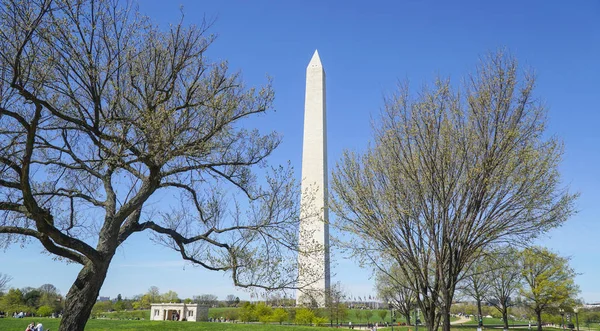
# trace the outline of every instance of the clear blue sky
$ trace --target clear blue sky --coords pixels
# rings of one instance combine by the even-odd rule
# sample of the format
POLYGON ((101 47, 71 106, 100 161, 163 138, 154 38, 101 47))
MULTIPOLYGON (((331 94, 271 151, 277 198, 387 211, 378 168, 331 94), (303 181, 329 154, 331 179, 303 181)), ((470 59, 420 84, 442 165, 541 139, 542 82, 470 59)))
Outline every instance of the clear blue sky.
MULTIPOLYGON (((267 74, 273 78, 276 93, 275 112, 252 122, 265 130, 276 130, 284 135, 284 142, 271 160, 275 164, 291 161, 300 177, 305 68, 314 51, 318 49, 327 74, 328 137, 330 169, 344 149, 363 150, 370 138, 370 119, 381 107, 383 94, 392 91, 398 79, 409 79, 413 87, 418 87, 439 75, 459 79, 474 67, 479 57, 489 51, 506 48, 516 56, 522 65, 534 68, 538 75, 537 95, 549 108, 549 133, 560 136, 565 141, 566 153, 561 169, 565 184, 582 195, 576 206, 580 212, 563 226, 540 239, 540 243, 572 259, 571 264, 581 275, 576 278, 585 301, 600 301, 600 274, 598 240, 600 232, 600 129, 600 2, 596 0, 569 2, 561 1, 312 1, 157 1, 142 0, 139 9, 161 25, 177 21, 181 3, 188 23, 199 23, 203 16, 218 18, 211 32, 220 35, 208 54, 214 59, 228 59, 232 68, 242 70, 245 80, 251 85, 263 84, 267 74)), ((113 297, 120 293, 126 297, 145 292, 153 284, 163 291, 174 290, 184 297, 205 293, 217 294, 222 300, 229 293, 249 297, 247 293, 234 290, 227 275, 211 273, 183 264, 175 253, 152 244, 144 233, 131 238, 117 253, 101 294, 113 297)), ((14 276, 11 286, 20 287, 54 283, 65 295, 79 268, 75 265, 65 265, 42 253, 41 246, 34 244, 23 248, 15 246, 0 254, 0 272, 14 276)), ((353 262, 337 258, 334 263, 335 281, 341 281, 347 291, 356 296, 374 294, 369 270, 360 270, 353 262)))

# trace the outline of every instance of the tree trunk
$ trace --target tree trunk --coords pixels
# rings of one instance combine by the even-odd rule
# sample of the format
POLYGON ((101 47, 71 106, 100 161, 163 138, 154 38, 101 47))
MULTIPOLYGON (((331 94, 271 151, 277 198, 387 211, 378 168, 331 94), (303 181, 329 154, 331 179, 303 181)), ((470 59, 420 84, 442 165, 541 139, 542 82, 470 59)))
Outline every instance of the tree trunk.
POLYGON ((450 331, 451 324, 450 323, 450 316, 449 312, 445 311, 445 309, 443 309, 442 324, 442 331, 450 331))
POLYGON ((407 325, 411 325, 411 320, 410 311, 409 313, 405 313, 406 323, 407 325))
POLYGON ((442 330, 443 331, 450 331, 451 322, 450 317, 450 313, 452 302, 452 297, 451 292, 449 288, 444 288, 443 291, 443 302, 442 307, 440 307, 441 314, 442 330))
POLYGON ((439 325, 439 320, 436 315, 435 307, 432 307, 428 305, 421 307, 421 312, 422 312, 425 325, 428 331, 435 331, 438 329, 439 325))
POLYGON ((542 331, 542 325, 541 314, 541 310, 537 310, 536 312, 537 322, 537 329, 538 331, 542 331))
POLYGON ((481 326, 483 326, 482 311, 481 303, 481 299, 478 299, 477 301, 478 317, 478 325, 480 325, 479 323, 481 320, 481 326))
POLYGON ((109 262, 100 262, 95 264, 90 263, 82 268, 66 297, 64 312, 59 327, 59 331, 83 331, 91 313, 93 307, 98 297, 101 288, 105 280, 109 265, 109 262))
POLYGON ((424 318, 425 322, 425 325, 427 329, 427 331, 435 331, 436 329, 435 323, 435 319, 424 318))
POLYGON ((509 329, 508 320, 508 313, 507 309, 504 309, 502 312, 502 317, 504 325, 504 330, 508 330, 509 329))

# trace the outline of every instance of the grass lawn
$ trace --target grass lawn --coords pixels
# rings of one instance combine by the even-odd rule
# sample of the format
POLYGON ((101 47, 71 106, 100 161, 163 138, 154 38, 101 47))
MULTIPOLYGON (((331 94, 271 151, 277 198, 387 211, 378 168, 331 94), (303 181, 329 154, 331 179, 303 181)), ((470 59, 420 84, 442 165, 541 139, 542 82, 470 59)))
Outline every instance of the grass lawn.
MULTIPOLYGON (((253 324, 210 323, 208 322, 183 322, 161 321, 114 320, 113 320, 92 319, 88 321, 85 331, 140 331, 144 330, 166 331, 184 330, 207 331, 239 331, 243 330, 260 331, 280 331, 284 330, 299 331, 306 331, 323 330, 323 328, 311 327, 288 326, 253 324)), ((0 320, 0 330, 5 331, 23 331, 31 321, 42 322, 45 330, 57 331, 60 320, 47 318, 25 318, 21 319, 9 318, 4 318, 0 320)))
POLYGON ((96 314, 96 317, 100 318, 111 319, 149 319, 150 315, 150 310, 137 310, 133 311, 122 311, 104 312, 96 314))
MULTIPOLYGON (((503 325, 503 320, 500 318, 483 318, 483 324, 486 325, 503 325)), ((520 325, 524 324, 528 324, 528 320, 508 320, 509 327, 514 324, 520 324, 520 325)), ((478 323, 477 319, 473 317, 470 321, 463 323, 466 325, 477 325, 478 323)))
MULTIPOLYGON (((183 330, 206 331, 240 331, 244 330, 255 331, 305 331, 326 330, 329 328, 319 327, 314 327, 281 325, 245 324, 198 322, 147 321, 127 320, 112 320, 92 319, 87 322, 85 331, 140 331, 144 330, 167 331, 183 330)), ((24 318, 20 319, 12 318, 4 318, 0 320, 0 331, 21 331, 25 329, 27 325, 33 321, 40 322, 44 325, 45 330, 57 331, 60 320, 47 318, 24 318)), ((403 331, 414 331, 414 327, 394 327, 394 330, 403 331)), ((475 331, 475 328, 461 328, 460 331, 475 331)), ((425 331, 423 326, 418 329, 425 331)))
MULTIPOLYGON (((326 328, 320 327, 314 327, 279 325, 216 323, 202 322, 182 322, 160 321, 118 320, 111 320, 93 319, 88 321, 85 331, 144 331, 148 330, 161 331, 189 330, 200 331, 240 331, 244 330, 255 331, 304 331, 327 330, 326 328)), ((45 330, 57 331, 60 320, 47 318, 25 318, 21 319, 9 318, 0 318, 0 331, 20 331, 25 330, 26 326, 33 321, 40 322, 44 325, 45 330)), ((452 327, 453 331, 476 331, 476 327, 471 327, 466 325, 462 327, 452 327)), ((399 327, 395 326, 393 330, 402 331, 415 331, 413 327, 399 327)), ((510 328, 510 330, 519 331, 528 331, 528 328, 519 328, 510 328)), ((545 327, 544 330, 555 331, 561 331, 557 328, 551 328, 545 327)), ((493 331, 502 330, 498 329, 484 328, 484 330, 493 331)), ((420 326, 419 331, 427 331, 424 327, 420 326)), ((587 328, 581 327, 581 331, 588 330, 587 328)), ((535 331, 535 327, 531 330, 535 331)))
MULTIPOLYGON (((362 309, 347 309, 347 315, 343 318, 339 319, 339 321, 342 325, 346 325, 351 321, 354 325, 359 324, 374 323, 391 322, 389 310, 380 310, 374 309, 370 310, 362 309), (386 317, 382 320, 379 312, 384 312, 386 317), (366 317, 370 314, 369 318, 366 317)), ((148 319, 150 316, 150 310, 140 310, 138 311, 105 312, 97 314, 98 317, 108 319, 148 319)), ((219 308, 209 308, 209 317, 214 318, 218 318, 222 317, 227 318, 227 311, 236 311, 235 317, 239 312, 241 308, 231 307, 221 307, 219 308)), ((397 323, 406 322, 403 316, 396 312, 396 319, 397 323)), ((414 315, 411 315, 411 322, 414 322, 414 315)), ((457 320, 457 317, 451 317, 451 321, 457 320)), ((289 320, 285 323, 293 323, 293 320, 289 320)), ((324 316, 328 316, 326 311, 323 311, 324 316)), ((473 320, 472 324, 477 324, 473 320)))
MULTIPOLYGON (((354 324, 378 323, 387 322, 391 322, 389 310, 368 309, 348 309, 346 317, 340 319, 339 321, 343 325, 347 325, 350 321, 354 324), (383 320, 380 315, 383 311, 385 317, 383 320), (366 315, 370 315, 368 319, 366 315)), ((240 308, 232 307, 223 307, 219 308, 209 308, 209 317, 216 318, 227 316, 227 311, 239 311, 240 308)), ((396 312, 396 322, 405 322, 405 318, 396 312)), ((322 311, 323 316, 327 317, 328 315, 327 311, 322 311)), ((415 318, 412 314, 410 318, 415 318)), ((147 317, 150 314, 148 310, 147 317)), ((452 320, 458 319, 453 317, 452 320)), ((107 315, 108 318, 111 315, 107 315)), ((293 322, 292 320, 287 322, 293 322)))

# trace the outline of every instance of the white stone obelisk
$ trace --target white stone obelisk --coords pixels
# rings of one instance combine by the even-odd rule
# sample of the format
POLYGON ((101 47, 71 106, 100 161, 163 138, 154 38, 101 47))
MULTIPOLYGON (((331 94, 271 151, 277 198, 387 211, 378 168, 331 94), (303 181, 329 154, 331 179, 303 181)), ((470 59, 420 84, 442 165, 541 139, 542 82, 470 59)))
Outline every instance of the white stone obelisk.
POLYGON ((301 215, 299 241, 300 252, 298 257, 299 269, 299 285, 306 288, 298 290, 297 297, 297 304, 310 304, 317 303, 320 307, 325 305, 325 294, 330 288, 330 266, 329 249, 328 198, 327 151, 326 126, 326 83, 325 73, 317 50, 308 65, 306 75, 305 111, 302 163, 302 195, 301 202, 302 208, 301 215))

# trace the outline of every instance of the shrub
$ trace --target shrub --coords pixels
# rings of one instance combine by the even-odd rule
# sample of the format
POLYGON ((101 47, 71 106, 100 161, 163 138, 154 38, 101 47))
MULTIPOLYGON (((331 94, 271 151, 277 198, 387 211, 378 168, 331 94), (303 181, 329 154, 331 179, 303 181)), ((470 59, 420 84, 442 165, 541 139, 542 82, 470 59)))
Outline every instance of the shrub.
POLYGON ((239 314, 237 310, 233 309, 229 309, 224 311, 223 311, 221 315, 226 319, 232 321, 232 320, 236 320, 239 318, 239 314))
POLYGON ((309 309, 305 308, 301 308, 296 310, 295 323, 298 324, 303 324, 305 325, 312 324, 313 320, 315 317, 314 312, 309 309))
POLYGON ((240 311, 239 316, 241 321, 244 322, 256 321, 255 309, 255 305, 248 302, 245 302, 241 308, 240 311))
POLYGON ((327 324, 328 323, 328 319, 324 317, 314 317, 312 321, 313 325, 318 326, 322 326, 327 324))
POLYGON ((53 308, 49 306, 40 306, 36 312, 37 316, 46 317, 47 317, 51 316, 53 312, 53 308))
POLYGON ((281 324, 288 319, 289 314, 288 313, 285 309, 281 308, 278 308, 274 310, 272 316, 272 321, 281 324))
POLYGON ((273 310, 272 308, 268 306, 264 303, 260 302, 260 303, 256 304, 254 311, 255 315, 258 319, 260 322, 265 323, 271 322, 271 317, 273 310))
POLYGON ((292 308, 286 311, 288 311, 288 320, 291 321, 295 321, 296 315, 296 309, 294 308, 292 308))

